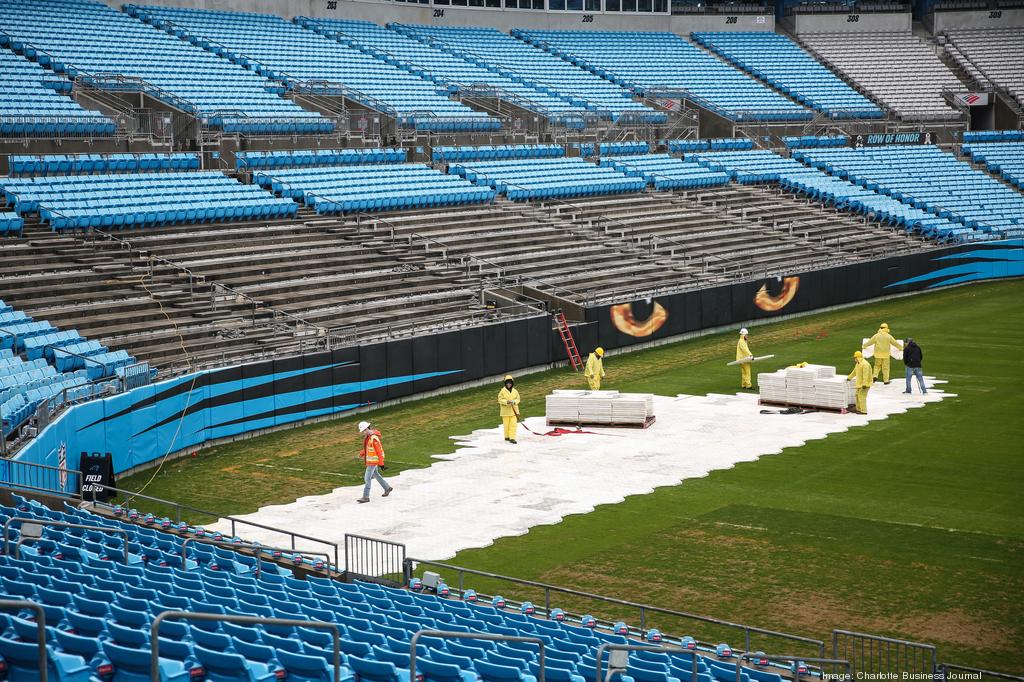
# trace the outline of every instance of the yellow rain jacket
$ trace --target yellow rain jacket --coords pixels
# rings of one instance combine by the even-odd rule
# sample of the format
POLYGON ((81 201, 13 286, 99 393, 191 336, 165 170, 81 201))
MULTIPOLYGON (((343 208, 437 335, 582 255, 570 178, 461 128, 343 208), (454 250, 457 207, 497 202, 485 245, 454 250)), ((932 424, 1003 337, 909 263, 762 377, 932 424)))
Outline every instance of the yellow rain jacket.
POLYGON ((518 391, 514 386, 510 392, 504 385, 499 392, 497 400, 500 407, 500 416, 505 417, 515 417, 516 413, 515 409, 519 404, 521 399, 518 391), (507 401, 512 401, 514 405, 509 405, 507 401))
POLYGON ((871 387, 873 381, 871 365, 865 359, 861 358, 855 361, 855 367, 848 376, 848 379, 855 379, 855 387, 859 389, 871 387))
POLYGON ((893 337, 886 331, 880 329, 875 335, 871 337, 863 347, 865 349, 873 345, 874 347, 874 356, 878 358, 886 358, 890 357, 891 348, 894 344, 899 350, 903 350, 903 344, 898 340, 893 337))

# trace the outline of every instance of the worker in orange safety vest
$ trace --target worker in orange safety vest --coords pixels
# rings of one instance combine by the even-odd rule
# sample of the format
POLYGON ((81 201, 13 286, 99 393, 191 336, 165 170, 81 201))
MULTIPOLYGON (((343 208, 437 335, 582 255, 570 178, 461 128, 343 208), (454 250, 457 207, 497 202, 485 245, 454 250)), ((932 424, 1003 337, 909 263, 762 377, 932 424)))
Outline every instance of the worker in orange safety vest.
POLYGON ((365 465, 363 496, 356 501, 360 503, 369 503, 369 494, 372 481, 377 480, 384 490, 383 497, 389 496, 393 489, 381 475, 380 468, 384 466, 385 460, 385 455, 380 432, 372 427, 370 423, 362 420, 357 427, 364 438, 363 446, 360 455, 365 465))

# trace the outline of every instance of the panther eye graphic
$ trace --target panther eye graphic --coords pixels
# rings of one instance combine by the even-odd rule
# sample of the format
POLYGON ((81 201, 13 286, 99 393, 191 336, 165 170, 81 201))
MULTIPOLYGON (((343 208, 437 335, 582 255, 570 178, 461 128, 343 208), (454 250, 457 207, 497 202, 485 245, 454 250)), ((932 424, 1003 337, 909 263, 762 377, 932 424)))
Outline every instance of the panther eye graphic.
POLYGON ((799 287, 799 277, 784 277, 781 292, 775 296, 770 295, 766 285, 762 285, 755 295, 754 300, 756 306, 762 310, 769 312, 776 312, 782 309, 794 299, 799 287))
POLYGON ((621 304, 610 306, 610 317, 616 329, 625 334, 635 337, 644 337, 652 335, 664 325, 668 318, 668 311, 659 303, 655 301, 650 315, 644 320, 637 320, 633 314, 632 303, 621 304))

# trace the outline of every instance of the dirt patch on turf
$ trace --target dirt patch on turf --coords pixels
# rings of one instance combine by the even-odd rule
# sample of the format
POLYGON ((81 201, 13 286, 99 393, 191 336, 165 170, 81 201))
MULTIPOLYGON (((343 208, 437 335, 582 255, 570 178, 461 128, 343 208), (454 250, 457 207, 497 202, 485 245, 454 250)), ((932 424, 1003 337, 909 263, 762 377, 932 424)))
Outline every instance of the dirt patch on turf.
POLYGON ((898 621, 899 631, 911 634, 919 641, 928 642, 939 642, 982 650, 1008 650, 1014 648, 1015 643, 1010 632, 1005 628, 982 621, 961 610, 952 610, 943 612, 924 614, 898 621))

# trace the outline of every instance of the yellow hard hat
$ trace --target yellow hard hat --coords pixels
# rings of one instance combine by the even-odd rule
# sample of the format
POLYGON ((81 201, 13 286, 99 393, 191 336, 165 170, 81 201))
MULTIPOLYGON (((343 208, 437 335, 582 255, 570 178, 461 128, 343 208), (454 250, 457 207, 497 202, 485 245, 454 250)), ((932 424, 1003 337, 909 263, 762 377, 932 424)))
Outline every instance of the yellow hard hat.
POLYGON ((503 382, 505 382, 514 381, 513 377, 510 375, 506 375, 503 380, 503 382))
POLYGON ((858 350, 853 353, 853 358, 856 359, 860 359, 864 356, 862 352, 858 350))
POLYGON ((889 325, 887 323, 883 322, 880 326, 880 329, 884 329, 887 330, 889 329, 889 325))
POLYGON ((604 355, 604 351, 603 347, 597 347, 594 352, 600 357, 604 355))

